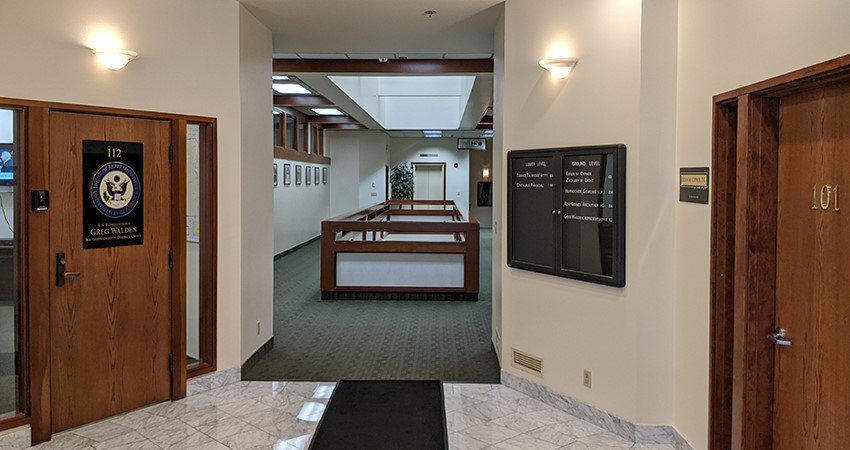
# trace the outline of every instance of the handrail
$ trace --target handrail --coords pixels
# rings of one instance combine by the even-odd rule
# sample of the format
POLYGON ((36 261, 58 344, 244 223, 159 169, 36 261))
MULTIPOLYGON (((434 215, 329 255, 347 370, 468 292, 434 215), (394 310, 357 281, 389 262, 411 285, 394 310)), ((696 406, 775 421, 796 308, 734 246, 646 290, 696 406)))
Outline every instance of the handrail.
POLYGON ((322 222, 322 263, 321 286, 322 292, 346 292, 370 290, 381 292, 409 291, 410 288, 395 288, 384 286, 376 286, 371 288, 336 286, 336 253, 377 253, 464 254, 464 287, 439 287, 435 288, 415 287, 411 289, 419 292, 430 291, 442 293, 462 293, 468 295, 478 293, 479 241, 480 225, 473 215, 466 217, 452 200, 390 200, 340 215, 322 222), (387 239, 391 235, 451 235, 450 239, 442 240, 413 239, 409 240, 387 239), (416 216, 428 217, 445 216, 451 219, 444 221, 425 220, 421 221, 410 220, 416 216), (440 209, 416 209, 417 206, 436 206, 444 207, 440 209), (395 216, 404 216, 405 220, 390 220, 395 216))

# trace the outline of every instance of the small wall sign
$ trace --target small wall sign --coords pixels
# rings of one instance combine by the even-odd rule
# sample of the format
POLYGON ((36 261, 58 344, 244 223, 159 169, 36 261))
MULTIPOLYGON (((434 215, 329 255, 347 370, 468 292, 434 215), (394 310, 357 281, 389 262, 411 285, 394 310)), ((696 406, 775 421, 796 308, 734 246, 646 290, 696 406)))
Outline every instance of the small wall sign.
POLYGON ((686 202, 702 204, 709 204, 709 167, 696 167, 684 168, 680 168, 680 202, 686 202))
POLYGON ((143 143, 83 140, 83 147, 83 248, 87 249, 139 245, 143 243, 144 206, 143 199, 143 143))

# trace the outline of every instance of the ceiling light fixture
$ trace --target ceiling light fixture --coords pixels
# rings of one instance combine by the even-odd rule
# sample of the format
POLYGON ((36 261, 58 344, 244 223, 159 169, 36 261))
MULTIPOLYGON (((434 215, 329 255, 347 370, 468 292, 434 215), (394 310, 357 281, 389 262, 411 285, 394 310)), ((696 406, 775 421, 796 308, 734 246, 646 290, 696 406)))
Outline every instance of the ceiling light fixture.
POLYGON ((484 131, 481 136, 483 138, 492 138, 494 135, 494 131, 491 129, 484 131))
POLYGON ((337 108, 312 108, 312 111, 319 115, 328 116, 340 116, 345 114, 337 108))
POLYGON ((423 135, 427 138, 438 138, 442 137, 442 131, 440 130, 423 130, 423 135))
POLYGON ((554 59, 545 59, 539 61, 539 65, 547 70, 555 77, 561 79, 566 79, 577 63, 579 58, 556 58, 554 59))
POLYGON ((138 57, 138 53, 133 51, 120 49, 114 49, 94 48, 92 51, 103 65, 112 70, 120 70, 130 62, 138 57))
POLYGON ((303 86, 299 84, 295 83, 272 83, 273 90, 281 94, 312 94, 312 92, 307 89, 303 86))
POLYGON ((288 76, 278 75, 274 75, 273 74, 272 79, 276 81, 286 80, 290 80, 290 77, 288 76))

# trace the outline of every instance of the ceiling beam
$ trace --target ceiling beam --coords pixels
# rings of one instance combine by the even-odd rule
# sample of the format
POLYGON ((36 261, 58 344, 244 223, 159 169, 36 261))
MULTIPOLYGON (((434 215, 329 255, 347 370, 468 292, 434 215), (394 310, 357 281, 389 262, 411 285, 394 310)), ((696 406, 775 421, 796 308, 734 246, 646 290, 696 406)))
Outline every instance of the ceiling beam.
POLYGON ((316 106, 335 106, 330 100, 318 95, 275 95, 273 100, 274 106, 305 106, 309 107, 316 106))
POLYGON ((352 117, 344 116, 311 116, 308 121, 312 123, 331 124, 354 123, 361 123, 352 117))
POLYGON ((373 60, 310 59, 273 59, 273 72, 289 74, 298 72, 307 73, 386 73, 409 74, 438 74, 461 73, 493 73, 493 59, 446 59, 424 60, 391 60, 384 62, 373 60))
POLYGON ((357 123, 339 123, 335 124, 326 124, 322 126, 326 130, 367 130, 368 128, 361 124, 357 123))

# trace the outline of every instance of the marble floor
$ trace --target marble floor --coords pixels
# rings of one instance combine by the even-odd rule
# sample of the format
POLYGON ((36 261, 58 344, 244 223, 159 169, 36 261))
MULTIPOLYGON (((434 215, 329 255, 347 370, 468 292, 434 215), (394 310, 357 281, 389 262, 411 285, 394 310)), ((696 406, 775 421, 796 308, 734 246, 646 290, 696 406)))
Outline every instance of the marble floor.
MULTIPOLYGON (((187 397, 181 401, 158 404, 92 424, 53 435, 53 441, 29 448, 29 430, 23 430, 0 436, 0 450, 20 450, 30 448, 44 450, 133 450, 183 449, 204 450, 305 450, 334 388, 333 383, 297 382, 237 382, 187 397)), ((450 450, 557 450, 609 449, 614 450, 673 450, 673 446, 635 444, 502 385, 445 383, 444 389, 450 450)))

